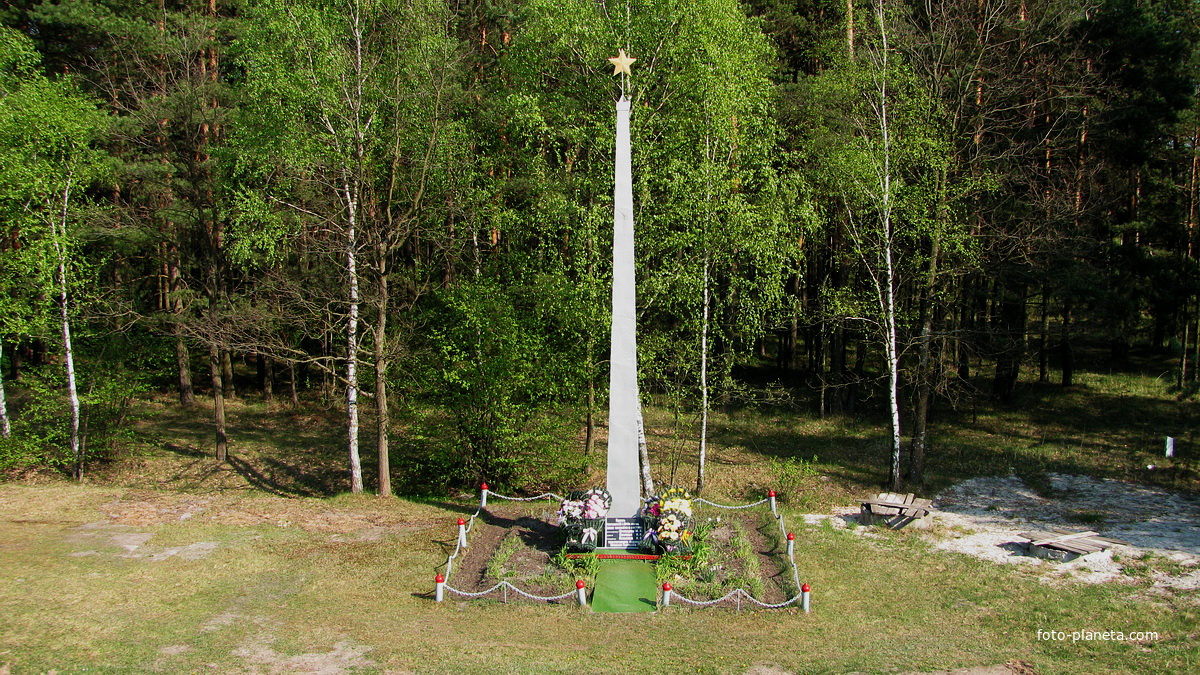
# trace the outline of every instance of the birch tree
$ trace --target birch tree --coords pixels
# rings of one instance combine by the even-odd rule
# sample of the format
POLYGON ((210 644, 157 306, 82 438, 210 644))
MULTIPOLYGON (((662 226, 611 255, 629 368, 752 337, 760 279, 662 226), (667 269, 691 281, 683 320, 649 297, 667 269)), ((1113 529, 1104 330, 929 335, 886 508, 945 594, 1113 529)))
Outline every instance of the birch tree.
MULTIPOLYGON (((290 308, 305 316, 315 309, 335 316, 346 348, 337 377, 345 386, 347 442, 352 492, 364 489, 359 446, 360 396, 375 396, 380 493, 390 494, 388 374, 391 361, 399 348, 393 344, 388 319, 398 302, 410 309, 428 288, 425 272, 415 260, 401 265, 399 300, 392 288, 398 250, 422 247, 421 227, 444 213, 428 195, 448 190, 450 167, 460 160, 462 128, 453 117, 459 91, 455 82, 456 48, 449 36, 446 7, 437 1, 354 0, 295 3, 271 0, 254 9, 249 18, 250 27, 240 45, 249 74, 244 90, 251 103, 237 142, 244 155, 237 169, 247 186, 239 196, 238 247, 284 251, 284 242, 297 242, 337 270, 341 296, 316 309, 311 300, 322 288, 294 278, 286 292, 290 308), (370 348, 375 390, 363 392, 359 360, 370 348)), ((304 353, 288 345, 269 343, 284 358, 304 358, 304 353)), ((311 318, 294 323, 303 335, 325 321, 311 318)))
POLYGON ((34 273, 35 286, 29 292, 54 297, 66 377, 66 394, 69 410, 69 453, 76 479, 83 478, 84 458, 80 440, 80 401, 76 381, 75 351, 72 336, 73 271, 77 236, 73 226, 75 205, 88 182, 100 172, 99 156, 89 145, 102 127, 102 118, 94 102, 81 93, 70 79, 50 80, 36 71, 37 59, 27 38, 7 29, 0 29, 0 68, 4 69, 0 86, 0 197, 5 203, 4 211, 21 229, 19 237, 41 255, 41 274, 34 273))
POLYGON ((363 193, 367 181, 368 135, 377 121, 379 101, 372 96, 371 81, 379 58, 368 49, 367 38, 374 17, 370 0, 297 3, 269 0, 254 8, 243 44, 248 74, 246 89, 251 116, 240 138, 242 145, 281 163, 285 177, 315 192, 311 203, 301 203, 294 194, 273 194, 268 197, 314 219, 316 226, 340 238, 341 266, 344 292, 340 312, 345 346, 342 375, 345 391, 347 447, 351 492, 363 490, 359 442, 359 402, 360 222, 363 193))
POLYGON ((813 79, 811 93, 822 102, 816 119, 818 132, 811 138, 815 162, 825 167, 826 187, 839 197, 826 216, 841 221, 859 265, 862 293, 849 288, 827 294, 826 301, 836 314, 869 326, 883 355, 888 416, 889 486, 899 489, 901 445, 901 358, 906 339, 905 327, 910 323, 898 299, 906 274, 922 268, 921 240, 936 223, 937 181, 948 155, 941 132, 936 126, 936 105, 924 92, 891 42, 891 19, 882 1, 873 6, 873 30, 859 24, 857 55, 813 79))

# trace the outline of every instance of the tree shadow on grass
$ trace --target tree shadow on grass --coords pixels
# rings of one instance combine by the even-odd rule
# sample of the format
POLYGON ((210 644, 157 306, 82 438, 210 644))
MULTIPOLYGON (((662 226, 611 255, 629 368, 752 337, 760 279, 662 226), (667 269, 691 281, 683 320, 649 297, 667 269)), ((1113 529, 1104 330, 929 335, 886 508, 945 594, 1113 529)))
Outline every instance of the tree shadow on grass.
MULTIPOLYGON (((960 481, 981 476, 1016 474, 1033 480, 1050 472, 1086 475, 1147 483, 1182 491, 1200 491, 1200 468, 1193 453, 1194 403, 1180 403, 1167 396, 1148 396, 1133 382, 1127 390, 1110 392, 1082 385, 1066 392, 1054 385, 1026 385, 1013 405, 958 411, 942 408, 931 422, 924 483, 906 485, 904 489, 929 495, 960 481), (1170 463, 1162 461, 1162 438, 1167 435, 1176 435, 1176 459, 1170 463)), ((886 485, 891 456, 885 421, 866 422, 852 418, 820 424, 820 431, 790 427, 775 420, 765 423, 735 419, 714 425, 710 447, 744 448, 751 456, 736 450, 725 458, 720 450, 711 451, 709 462, 735 470, 742 465, 757 465, 768 472, 766 479, 776 481, 793 466, 771 464, 776 461, 820 459, 811 463, 823 480, 836 481, 852 491, 886 485)), ((901 460, 902 473, 908 469, 910 442, 906 434, 901 460)), ((818 489, 815 475, 802 478, 801 491, 818 489)))
MULTIPOLYGON (((316 496, 320 494, 308 489, 297 490, 293 483, 286 487, 284 482, 278 480, 273 472, 269 474, 258 469, 245 459, 231 454, 228 458, 228 464, 254 488, 278 496, 290 497, 295 496, 316 496)), ((293 470, 286 470, 281 473, 295 477, 297 473, 293 470)), ((268 464, 283 465, 283 463, 272 460, 267 460, 268 464)), ((312 484, 311 479, 301 479, 306 483, 312 484)))
POLYGON ((501 515, 486 509, 480 516, 486 524, 500 528, 506 531, 516 531, 523 544, 527 547, 552 555, 562 548, 564 542, 559 527, 544 520, 529 515, 511 516, 501 515))
POLYGON ((225 463, 218 463, 211 453, 173 443, 167 443, 162 448, 173 455, 186 459, 186 463, 170 476, 169 483, 199 487, 209 484, 228 470, 238 475, 249 488, 284 497, 321 497, 330 496, 338 492, 338 483, 343 479, 342 472, 335 471, 327 464, 305 466, 261 454, 248 453, 244 456, 231 450, 225 463))
POLYGON ((208 453, 191 446, 184 446, 174 443, 166 443, 163 447, 170 452, 180 456, 189 457, 197 459, 211 459, 212 455, 208 453))

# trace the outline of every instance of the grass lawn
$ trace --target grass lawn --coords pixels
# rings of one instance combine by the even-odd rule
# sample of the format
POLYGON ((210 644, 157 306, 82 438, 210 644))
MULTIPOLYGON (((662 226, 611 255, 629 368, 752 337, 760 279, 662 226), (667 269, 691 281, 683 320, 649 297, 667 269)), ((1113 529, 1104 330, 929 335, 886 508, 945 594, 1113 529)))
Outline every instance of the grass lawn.
POLYGON ((1049 586, 1024 572, 929 548, 917 537, 903 533, 867 538, 821 525, 799 530, 796 561, 813 590, 813 613, 708 611, 674 607, 654 614, 593 614, 573 606, 431 601, 432 578, 454 538, 458 508, 360 496, 291 499, 253 494, 202 498, 186 493, 61 485, 0 487, 0 662, 15 671, 293 672, 308 669, 414 672, 741 672, 756 666, 806 672, 907 671, 1023 662, 1038 672, 1193 672, 1200 664, 1200 611, 1194 593, 1150 598, 1132 586, 1049 586), (1037 630, 1158 632, 1158 639, 1140 642, 1038 640, 1037 630))
MULTIPOLYGON (((1021 565, 1001 566, 932 547, 916 534, 885 532, 874 538, 824 525, 798 526, 801 512, 823 512, 879 489, 887 471, 882 428, 868 421, 814 418, 776 409, 739 409, 713 414, 706 496, 715 501, 752 502, 773 486, 796 533, 800 578, 813 586, 813 612, 671 609, 647 614, 594 614, 569 604, 432 601, 433 578, 456 537, 455 519, 474 509, 473 497, 412 500, 340 495, 346 483, 340 413, 312 406, 294 410, 243 398, 229 403, 232 462, 215 465, 204 405, 182 412, 164 396, 144 403, 139 445, 80 485, 35 475, 0 486, 0 672, 478 672, 559 673, 596 672, 905 672, 1013 663, 1034 672, 1200 672, 1200 590, 1151 593, 1150 583, 1086 585, 1063 581, 1050 584, 1021 565), (1070 639, 1072 631, 1154 632, 1156 638, 1140 640, 1070 639), (1039 639, 1039 631, 1063 631, 1066 640, 1039 639)), ((1026 386, 1011 409, 979 404, 942 411, 934 426, 927 484, 914 489, 929 495, 964 478, 1015 473, 1037 487, 1051 471, 1146 482, 1195 495, 1200 484, 1196 401, 1150 375, 1080 372, 1077 387, 1026 386), (1176 460, 1162 458, 1163 436, 1178 437, 1176 460)), ((657 482, 691 485, 695 475, 694 427, 660 408, 649 408, 646 421, 657 482)), ((369 490, 372 439, 363 437, 369 490)), ((597 474, 580 479, 580 487, 604 483, 597 474)))

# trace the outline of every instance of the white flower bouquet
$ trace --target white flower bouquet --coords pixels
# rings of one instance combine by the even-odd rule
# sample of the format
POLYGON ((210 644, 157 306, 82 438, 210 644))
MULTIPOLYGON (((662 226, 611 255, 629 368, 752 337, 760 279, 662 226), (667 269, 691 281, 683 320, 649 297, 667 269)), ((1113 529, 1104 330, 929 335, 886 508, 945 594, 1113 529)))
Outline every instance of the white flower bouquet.
POLYGON ((690 543, 693 533, 691 528, 693 512, 691 495, 685 489, 672 487, 659 496, 647 502, 647 506, 643 513, 643 522, 649 525, 647 516, 657 516, 653 521, 653 536, 647 536, 644 542, 667 553, 685 553, 690 551, 690 543))
POLYGON ((602 539, 606 516, 611 506, 612 498, 607 490, 600 488, 594 488, 586 492, 572 491, 562 503, 558 512, 558 520, 566 536, 566 544, 569 549, 579 551, 593 551, 602 539))

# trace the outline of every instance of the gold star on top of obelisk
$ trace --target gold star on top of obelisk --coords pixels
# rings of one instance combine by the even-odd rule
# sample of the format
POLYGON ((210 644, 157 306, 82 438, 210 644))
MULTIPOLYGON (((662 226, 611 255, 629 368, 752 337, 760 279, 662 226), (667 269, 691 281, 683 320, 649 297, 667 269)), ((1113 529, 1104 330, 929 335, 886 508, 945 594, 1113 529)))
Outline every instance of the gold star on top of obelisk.
POLYGON ((623 48, 619 50, 619 56, 607 59, 613 64, 614 70, 613 76, 622 74, 631 75, 630 66, 638 59, 629 57, 623 48))

